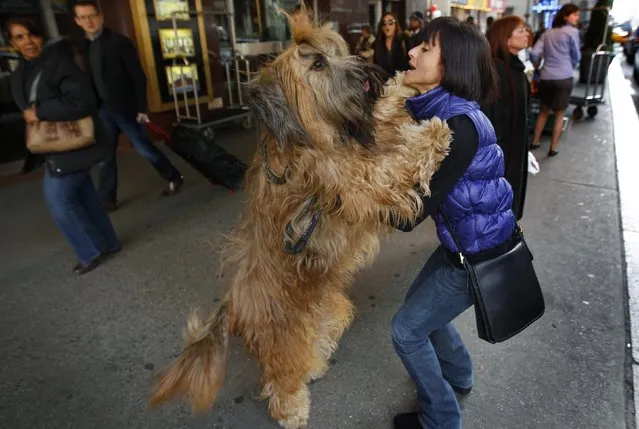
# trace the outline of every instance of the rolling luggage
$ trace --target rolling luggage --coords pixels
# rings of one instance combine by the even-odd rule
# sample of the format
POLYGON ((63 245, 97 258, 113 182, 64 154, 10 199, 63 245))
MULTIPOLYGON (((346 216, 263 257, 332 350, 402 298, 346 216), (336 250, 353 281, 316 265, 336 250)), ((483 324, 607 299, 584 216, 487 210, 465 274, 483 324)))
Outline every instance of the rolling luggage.
POLYGON ((227 152, 215 143, 212 130, 190 128, 179 125, 175 127, 171 137, 156 125, 151 122, 147 124, 150 130, 162 136, 166 141, 169 148, 207 178, 211 183, 223 186, 232 191, 236 191, 241 188, 247 167, 243 162, 227 152))

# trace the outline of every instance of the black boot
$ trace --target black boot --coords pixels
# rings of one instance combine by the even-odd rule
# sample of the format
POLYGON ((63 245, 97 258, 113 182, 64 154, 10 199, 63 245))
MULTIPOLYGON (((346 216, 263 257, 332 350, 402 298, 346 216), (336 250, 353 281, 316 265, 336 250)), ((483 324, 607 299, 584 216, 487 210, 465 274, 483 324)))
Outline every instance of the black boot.
POLYGON ((419 421, 418 412, 414 412, 412 413, 407 413, 399 414, 394 417, 394 429, 423 429, 419 421))

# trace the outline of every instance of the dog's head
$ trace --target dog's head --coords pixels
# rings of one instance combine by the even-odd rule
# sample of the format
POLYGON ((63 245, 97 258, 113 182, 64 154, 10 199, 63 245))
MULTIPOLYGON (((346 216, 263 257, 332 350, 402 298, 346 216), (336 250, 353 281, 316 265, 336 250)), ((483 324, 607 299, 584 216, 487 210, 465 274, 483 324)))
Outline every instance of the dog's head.
POLYGON ((293 28, 294 43, 273 62, 264 68, 259 77, 251 83, 249 102, 258 119, 278 142, 280 150, 289 144, 312 144, 319 141, 335 140, 346 141, 353 139, 366 147, 374 142, 373 125, 373 105, 380 95, 387 75, 384 71, 355 56, 350 56, 348 46, 340 35, 326 27, 315 28, 305 26, 301 28, 293 28))

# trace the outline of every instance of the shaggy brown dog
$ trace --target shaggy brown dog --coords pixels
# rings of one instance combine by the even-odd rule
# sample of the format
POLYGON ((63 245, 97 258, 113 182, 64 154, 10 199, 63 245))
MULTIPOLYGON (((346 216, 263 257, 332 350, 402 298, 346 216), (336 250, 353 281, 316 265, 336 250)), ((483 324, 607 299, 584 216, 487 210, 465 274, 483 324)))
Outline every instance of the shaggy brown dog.
POLYGON ((378 251, 380 235, 390 233, 389 219, 413 221, 421 206, 419 191, 428 192, 428 182, 445 156, 451 136, 447 126, 437 119, 417 124, 404 109, 405 100, 417 92, 402 85, 402 74, 384 86, 380 71, 350 55, 344 39, 327 28, 293 29, 295 43, 264 69, 251 90, 253 109, 262 125, 260 147, 246 176, 248 202, 234 234, 233 258, 238 270, 223 305, 205 321, 192 317, 186 331, 186 348, 180 357, 158 377, 151 403, 159 404, 176 395, 185 395, 197 411, 210 408, 224 377, 229 334, 242 335, 247 348, 258 359, 262 374, 262 398, 268 398, 270 415, 286 428, 303 428, 308 422, 310 399, 307 383, 323 375, 343 333, 353 319, 354 308, 346 294, 356 272, 374 259, 378 251))

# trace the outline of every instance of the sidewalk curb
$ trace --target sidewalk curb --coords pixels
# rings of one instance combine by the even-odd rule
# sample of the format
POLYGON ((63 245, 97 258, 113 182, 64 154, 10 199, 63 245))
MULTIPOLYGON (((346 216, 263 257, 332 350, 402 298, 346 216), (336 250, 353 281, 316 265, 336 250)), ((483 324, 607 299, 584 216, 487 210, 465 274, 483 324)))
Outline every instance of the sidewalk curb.
MULTIPOLYGON (((630 328, 631 363, 633 380, 632 387, 632 412, 633 416, 639 401, 639 194, 633 185, 639 182, 639 170, 636 163, 639 158, 639 119, 629 91, 628 82, 623 75, 620 62, 621 57, 617 56, 610 67, 609 72, 609 92, 612 111, 620 210, 621 224, 621 235, 623 247, 625 275, 628 297, 628 308, 630 328)), ((636 428, 636 415, 633 422, 629 422, 630 426, 636 428)))

